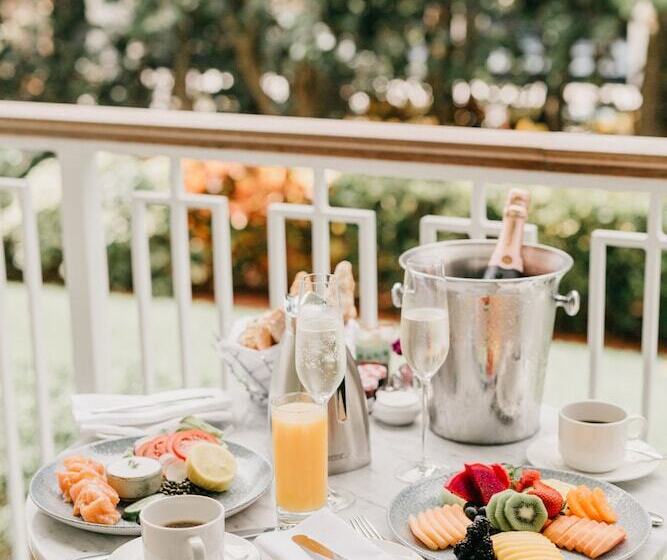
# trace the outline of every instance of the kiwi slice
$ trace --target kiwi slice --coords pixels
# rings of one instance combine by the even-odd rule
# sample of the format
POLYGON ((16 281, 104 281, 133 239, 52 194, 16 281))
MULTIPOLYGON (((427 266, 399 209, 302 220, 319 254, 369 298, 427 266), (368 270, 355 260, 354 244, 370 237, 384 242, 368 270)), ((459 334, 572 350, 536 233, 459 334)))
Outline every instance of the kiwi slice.
POLYGON ((487 507, 487 517, 494 528, 504 532, 512 531, 514 529, 506 518, 504 512, 505 503, 513 496, 517 493, 513 490, 509 489, 493 495, 487 507))
POLYGON ((548 518, 546 509, 541 499, 534 495, 520 493, 516 493, 505 502, 504 509, 504 514, 507 520, 513 529, 517 531, 525 531, 540 532, 548 518))

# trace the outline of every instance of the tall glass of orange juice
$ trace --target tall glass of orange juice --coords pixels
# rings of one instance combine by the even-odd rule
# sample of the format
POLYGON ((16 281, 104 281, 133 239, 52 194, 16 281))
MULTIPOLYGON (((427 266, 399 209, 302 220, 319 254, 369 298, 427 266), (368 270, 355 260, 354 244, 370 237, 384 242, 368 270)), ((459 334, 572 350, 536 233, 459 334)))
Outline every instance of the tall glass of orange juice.
POLYGON ((271 400, 271 419, 274 461, 276 502, 279 525, 283 527, 291 526, 300 522, 314 512, 323 508, 327 502, 328 452, 327 413, 325 404, 315 402, 307 393, 290 393, 271 400))

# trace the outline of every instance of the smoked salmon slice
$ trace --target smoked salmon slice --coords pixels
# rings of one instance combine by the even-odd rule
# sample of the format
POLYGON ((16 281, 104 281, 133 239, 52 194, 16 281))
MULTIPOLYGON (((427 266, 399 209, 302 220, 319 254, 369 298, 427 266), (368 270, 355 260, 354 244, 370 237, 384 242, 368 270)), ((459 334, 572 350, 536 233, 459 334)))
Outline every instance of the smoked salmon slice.
POLYGON ((118 522, 120 518, 120 514, 112 503, 109 498, 98 492, 90 491, 80 493, 76 506, 83 520, 92 523, 97 523, 107 525, 112 525, 118 522))
POLYGON ((102 480, 98 472, 91 468, 85 467, 79 470, 61 472, 63 471, 56 472, 56 474, 60 490, 66 502, 71 502, 70 491, 73 486, 79 482, 86 479, 91 480, 102 480))
POLYGON ((56 472, 56 476, 59 488, 65 501, 73 503, 73 515, 79 515, 87 522, 112 525, 118 522, 120 515, 116 508, 120 500, 118 493, 107 483, 106 469, 103 464, 92 459, 80 456, 70 456, 63 460, 64 470, 56 472))
POLYGON ((542 533, 558 547, 584 554, 590 558, 595 559, 609 551, 625 540, 626 536, 625 530, 618 525, 571 516, 561 516, 555 519, 542 533))
POLYGON ((456 544, 465 538, 467 528, 471 523, 460 505, 446 505, 441 507, 433 508, 409 516, 408 524, 413 535, 423 544, 431 550, 443 550, 456 544))
POLYGON ((76 471, 85 468, 89 468, 97 472, 101 478, 106 479, 106 471, 104 465, 99 462, 92 459, 79 456, 69 456, 63 460, 63 465, 67 471, 76 471))
MULTIPOLYGON (((76 504, 80 494, 89 489, 94 489, 103 495, 107 496, 115 507, 120 500, 118 493, 107 483, 100 479, 83 479, 72 487, 70 490, 70 497, 72 502, 76 504)), ((79 515, 75 510, 74 515, 79 515)))

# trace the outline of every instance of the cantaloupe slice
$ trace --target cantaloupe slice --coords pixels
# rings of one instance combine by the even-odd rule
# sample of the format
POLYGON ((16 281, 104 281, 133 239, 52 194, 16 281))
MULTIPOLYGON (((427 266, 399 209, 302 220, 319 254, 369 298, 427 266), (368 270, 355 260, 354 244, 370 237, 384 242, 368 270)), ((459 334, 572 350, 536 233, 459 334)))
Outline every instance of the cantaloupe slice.
POLYGON ((457 505, 447 505, 437 508, 432 508, 409 516, 409 527, 415 538, 431 550, 442 550, 454 545, 465 538, 467 529, 471 522, 465 515, 462 506, 457 505))
POLYGON ((603 490, 599 487, 593 489, 592 494, 593 502, 602 519, 601 520, 607 523, 614 524, 617 520, 617 516, 615 511, 611 507, 603 490))
POLYGON ((567 503, 570 513, 578 517, 582 518, 586 518, 586 513, 581 504, 580 503, 580 499, 578 493, 578 489, 574 487, 568 494, 567 499, 567 503))
POLYGON ((610 524, 617 522, 617 516, 613 509, 610 505, 603 490, 599 487, 592 490, 585 486, 580 486, 568 492, 567 502, 570 513, 578 517, 591 519, 597 521, 602 521, 610 524))
POLYGON ((590 558, 595 559, 613 549, 627 537, 625 531, 619 526, 572 516, 560 516, 554 520, 550 526, 544 531, 544 536, 550 540, 558 547, 584 554, 590 558))
POLYGON ((438 550, 439 548, 437 544, 423 531, 420 524, 417 519, 414 515, 410 515, 408 521, 409 526, 411 531, 416 538, 427 547, 432 550, 438 550))
POLYGON ((584 486, 577 487, 579 502, 583 508, 586 514, 585 517, 594 520, 602 520, 602 516, 595 506, 593 502, 593 496, 592 492, 588 487, 584 486))

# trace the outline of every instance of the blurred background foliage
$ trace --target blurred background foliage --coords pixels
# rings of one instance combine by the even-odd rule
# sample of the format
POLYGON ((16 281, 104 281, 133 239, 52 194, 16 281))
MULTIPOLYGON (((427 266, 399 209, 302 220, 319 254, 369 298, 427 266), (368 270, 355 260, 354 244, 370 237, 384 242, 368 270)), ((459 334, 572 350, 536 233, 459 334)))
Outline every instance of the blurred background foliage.
POLYGON ((477 126, 591 130, 664 135, 667 118, 665 109, 667 2, 663 0, 345 0, 0 0, 0 96, 9 99, 326 117, 412 121, 477 126))
MULTIPOLYGON (((0 96, 4 99, 376 120, 517 129, 665 135, 667 128, 667 0, 276 0, 0 0, 0 96)), ((266 206, 273 201, 304 202, 310 197, 310 176, 303 170, 246 167, 231 163, 191 161, 185 165, 188 191, 227 195, 231 200, 236 290, 265 295, 267 280, 266 241, 266 206)), ((387 289, 398 273, 395 260, 402 250, 417 243, 418 217, 427 214, 465 215, 468 207, 468 186, 338 175, 332 178, 332 204, 377 210, 381 305, 388 310, 387 289)), ((576 287, 586 296, 589 236, 596 227, 641 231, 645 226, 645 201, 621 195, 539 190, 530 218, 540 226, 541 241, 563 248, 575 257, 575 270, 567 277, 564 289, 576 287)), ((107 236, 111 289, 131 290, 129 201, 132 190, 166 188, 166 163, 161 157, 144 160, 101 153, 99 165, 108 211, 107 236)), ((0 174, 30 177, 36 182, 45 280, 60 283, 63 275, 59 212, 58 168, 49 155, 0 151, 0 174)), ((640 251, 612 250, 609 255, 608 327, 613 334, 636 340, 640 334, 643 263, 640 251)), ((204 211, 190 213, 193 286, 199 296, 210 297, 212 248, 208 214, 204 211)), ((171 293, 168 214, 153 208, 150 227, 154 290, 158 295, 171 293)), ((16 280, 21 276, 19 218, 14 200, 0 198, 3 221, 10 234, 5 239, 8 274, 16 280)), ((310 266, 310 235, 307 223, 290 223, 289 269, 293 271, 310 266)), ((332 259, 355 255, 356 235, 353 228, 332 224, 332 259)), ((574 319, 559 319, 561 331, 585 332, 585 312, 574 319)), ((504 188, 489 198, 489 216, 498 217, 504 188)), ((662 314, 661 336, 667 336, 667 314, 662 314)))

